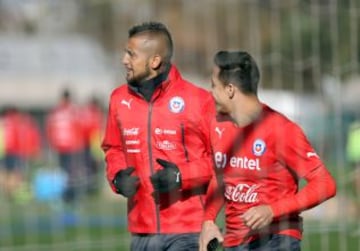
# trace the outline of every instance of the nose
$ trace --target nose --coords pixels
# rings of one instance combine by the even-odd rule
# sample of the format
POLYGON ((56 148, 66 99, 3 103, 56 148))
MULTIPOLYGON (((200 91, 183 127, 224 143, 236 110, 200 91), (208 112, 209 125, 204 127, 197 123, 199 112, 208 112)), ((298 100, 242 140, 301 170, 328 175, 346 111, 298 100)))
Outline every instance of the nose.
POLYGON ((129 58, 127 54, 128 53, 125 53, 122 58, 122 62, 124 66, 125 64, 125 66, 129 64, 129 58))

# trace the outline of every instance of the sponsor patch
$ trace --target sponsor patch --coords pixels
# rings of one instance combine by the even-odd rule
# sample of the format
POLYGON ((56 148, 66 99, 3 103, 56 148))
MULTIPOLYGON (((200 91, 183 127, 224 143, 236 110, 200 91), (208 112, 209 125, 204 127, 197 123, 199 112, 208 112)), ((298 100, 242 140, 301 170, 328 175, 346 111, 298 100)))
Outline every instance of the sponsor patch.
POLYGON ((126 136, 135 136, 139 134, 139 128, 133 127, 135 128, 124 128, 123 131, 123 135, 126 136))
POLYGON ((175 130, 171 129, 167 129, 155 128, 154 133, 157 135, 176 135, 176 130, 174 129, 175 130))
POLYGON ((127 153, 139 153, 142 151, 139 149, 127 149, 127 151, 126 149, 127 153))
POLYGON ((175 150, 176 148, 176 144, 167 140, 162 140, 164 141, 160 141, 156 142, 156 147, 159 149, 168 151, 171 150, 175 150))

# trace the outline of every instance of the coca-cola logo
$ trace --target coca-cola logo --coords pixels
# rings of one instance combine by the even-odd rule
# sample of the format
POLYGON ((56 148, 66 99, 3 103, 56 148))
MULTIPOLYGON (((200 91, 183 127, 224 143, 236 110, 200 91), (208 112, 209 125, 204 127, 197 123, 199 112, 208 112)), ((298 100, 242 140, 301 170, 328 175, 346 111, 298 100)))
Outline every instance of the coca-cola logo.
POLYGON ((237 186, 227 185, 226 184, 225 192, 224 194, 227 199, 235 202, 244 203, 254 203, 258 202, 258 194, 257 190, 260 186, 258 185, 238 184, 237 186))

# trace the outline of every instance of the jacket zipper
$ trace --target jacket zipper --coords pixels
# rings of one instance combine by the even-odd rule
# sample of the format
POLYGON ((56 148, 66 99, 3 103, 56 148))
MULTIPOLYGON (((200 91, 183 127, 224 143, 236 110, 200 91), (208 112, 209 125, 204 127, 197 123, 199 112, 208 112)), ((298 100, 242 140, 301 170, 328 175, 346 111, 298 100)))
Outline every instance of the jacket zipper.
MULTIPOLYGON (((151 138, 152 134, 151 129, 151 122, 152 118, 153 104, 152 102, 149 103, 148 122, 148 144, 149 162, 151 175, 154 174, 154 170, 152 156, 152 149, 151 138)), ((159 234, 160 232, 160 205, 155 201, 156 213, 157 231, 159 234)), ((158 197, 160 195, 158 194, 154 195, 158 197)))
POLYGON ((180 124, 181 130, 181 138, 184 151, 186 161, 189 162, 188 150, 187 149, 185 142, 185 131, 184 124, 182 123, 180 124))

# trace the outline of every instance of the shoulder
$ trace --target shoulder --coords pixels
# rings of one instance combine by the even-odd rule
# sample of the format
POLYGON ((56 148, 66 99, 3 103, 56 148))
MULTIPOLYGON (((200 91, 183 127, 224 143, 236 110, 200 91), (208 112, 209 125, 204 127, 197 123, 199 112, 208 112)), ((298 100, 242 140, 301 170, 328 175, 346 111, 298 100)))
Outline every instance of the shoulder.
POLYGON ((272 128, 277 128, 273 130, 271 130, 275 133, 279 133, 282 135, 291 135, 291 137, 287 139, 290 141, 295 138, 296 138, 301 135, 304 135, 304 132, 301 126, 297 123, 285 115, 277 111, 270 108, 269 110, 270 116, 269 120, 272 125, 272 128))
POLYGON ((202 87, 198 84, 188 80, 187 79, 179 78, 177 82, 175 85, 177 90, 180 91, 186 96, 190 97, 194 99, 199 99, 203 100, 203 101, 211 98, 212 96, 209 90, 206 89, 202 87))
POLYGON ((181 73, 179 71, 176 67, 175 65, 172 65, 169 75, 170 79, 170 81, 175 82, 176 87, 185 91, 189 91, 189 93, 191 93, 195 95, 206 96, 211 96, 210 92, 204 88, 200 86, 200 83, 196 83, 188 79, 182 77, 181 73))
POLYGON ((127 84, 121 84, 121 85, 112 90, 111 95, 110 93, 110 98, 112 99, 123 95, 128 92, 128 89, 127 84))
POLYGON ((295 124, 294 122, 290 120, 287 116, 280 112, 274 109, 267 105, 263 104, 263 115, 265 120, 269 121, 269 123, 275 124, 279 125, 284 126, 288 124, 295 124))

